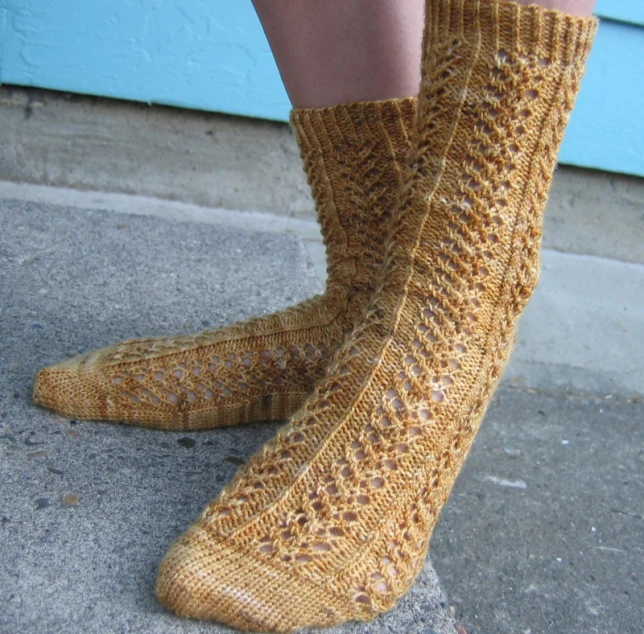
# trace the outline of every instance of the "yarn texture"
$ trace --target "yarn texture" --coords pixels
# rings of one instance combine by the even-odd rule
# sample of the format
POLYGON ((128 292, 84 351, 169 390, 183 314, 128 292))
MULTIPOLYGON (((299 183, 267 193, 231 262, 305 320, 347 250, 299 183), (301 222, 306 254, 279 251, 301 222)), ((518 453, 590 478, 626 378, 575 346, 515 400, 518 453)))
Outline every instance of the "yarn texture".
POLYGON ((542 218, 559 145, 578 90, 597 21, 530 6, 491 0, 427 0, 421 89, 411 155, 379 282, 365 316, 336 352, 327 372, 303 407, 206 508, 197 522, 173 545, 161 564, 157 582, 158 599, 179 615, 219 621, 246 630, 287 632, 301 627, 328 626, 347 620, 367 620, 392 607, 421 571, 432 530, 473 440, 511 350, 517 320, 538 282, 542 218))
POLYGON ((294 110, 291 119, 317 209, 327 253, 328 280, 325 293, 286 310, 221 329, 190 335, 132 340, 76 357, 41 370, 35 380, 33 395, 35 403, 68 417, 93 420, 117 421, 170 430, 193 430, 270 419, 286 419, 300 407, 329 363, 331 354, 361 317, 374 288, 377 271, 383 260, 388 225, 400 186, 410 144, 409 135, 416 115, 416 99, 406 99, 347 104, 329 108, 294 110))

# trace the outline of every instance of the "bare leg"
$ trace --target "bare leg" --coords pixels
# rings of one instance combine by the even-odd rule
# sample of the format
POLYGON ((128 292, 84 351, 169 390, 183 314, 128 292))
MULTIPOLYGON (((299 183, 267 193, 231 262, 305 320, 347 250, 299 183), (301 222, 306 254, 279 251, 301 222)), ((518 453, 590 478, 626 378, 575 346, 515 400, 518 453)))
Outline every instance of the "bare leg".
MULTIPOLYGON (((369 101, 417 95, 420 76, 420 58, 424 4, 424 0, 252 0, 266 33, 288 94, 295 108, 322 107, 353 101, 369 101)), ((534 4, 580 16, 590 16, 596 0, 516 0, 523 5, 534 4)))
POLYGON ((418 93, 424 8, 424 0, 252 0, 269 41, 288 94, 295 108, 317 108, 355 101, 371 101, 414 96, 418 93))
POLYGON ((519 4, 528 5, 533 4, 541 6, 548 9, 554 9, 577 16, 591 16, 596 0, 516 0, 519 4))

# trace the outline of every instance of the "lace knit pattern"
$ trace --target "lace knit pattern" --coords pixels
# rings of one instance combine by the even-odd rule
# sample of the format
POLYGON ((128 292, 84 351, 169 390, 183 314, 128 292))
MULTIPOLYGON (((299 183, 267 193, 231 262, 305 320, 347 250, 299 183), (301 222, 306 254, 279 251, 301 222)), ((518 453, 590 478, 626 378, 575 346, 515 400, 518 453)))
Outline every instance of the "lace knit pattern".
POLYGON ((419 111, 408 170, 379 285, 363 320, 345 340, 316 390, 290 422, 260 451, 170 550, 160 567, 156 590, 161 601, 179 614, 216 620, 252 631, 286 631, 307 626, 326 626, 346 620, 367 620, 388 609, 406 592, 422 567, 432 529, 470 447, 509 354, 518 317, 537 284, 542 216, 560 142, 576 94, 595 29, 595 20, 494 0, 428 0, 419 111))
POLYGON ((330 108, 293 111, 292 122, 317 208, 328 257, 328 279, 325 294, 275 314, 217 330, 191 335, 134 340, 83 355, 41 370, 34 381, 34 402, 64 415, 81 419, 118 421, 172 430, 200 429, 268 419, 285 419, 298 409, 321 377, 333 351, 362 315, 384 256, 384 243, 394 203, 399 190, 409 147, 409 134, 415 119, 416 102, 414 98, 377 102, 348 104, 330 108))

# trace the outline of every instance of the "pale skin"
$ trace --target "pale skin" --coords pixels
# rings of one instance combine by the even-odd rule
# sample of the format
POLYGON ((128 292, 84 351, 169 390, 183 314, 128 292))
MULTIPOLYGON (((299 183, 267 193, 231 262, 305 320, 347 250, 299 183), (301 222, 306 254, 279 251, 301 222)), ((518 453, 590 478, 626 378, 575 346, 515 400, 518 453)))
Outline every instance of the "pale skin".
MULTIPOLYGON (((294 108, 317 108, 358 101, 371 101, 416 96, 419 87, 424 5, 424 0, 252 0, 268 39, 287 92, 294 108)), ((516 0, 523 5, 535 4, 579 16, 591 16, 596 0, 516 0)))

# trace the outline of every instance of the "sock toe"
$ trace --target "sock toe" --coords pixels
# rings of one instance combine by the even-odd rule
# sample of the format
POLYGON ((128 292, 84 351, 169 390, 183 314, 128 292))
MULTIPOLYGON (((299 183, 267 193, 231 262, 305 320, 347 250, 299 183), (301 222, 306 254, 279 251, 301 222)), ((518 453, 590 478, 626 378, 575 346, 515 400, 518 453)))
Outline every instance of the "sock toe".
POLYGON ((97 379, 92 373, 84 370, 89 355, 82 355, 58 364, 46 367, 40 370, 35 377, 33 389, 33 400, 36 405, 49 409, 63 416, 90 419, 102 419, 101 414, 105 408, 100 396, 101 392, 97 379))
POLYGON ((215 541, 208 531, 197 524, 188 530, 170 549, 161 563, 157 579, 156 590, 159 601, 180 616, 213 621, 249 631, 270 632, 289 632, 302 627, 326 627, 355 616, 348 613, 351 606, 325 588, 273 569, 245 554, 235 550, 225 543, 215 541))

